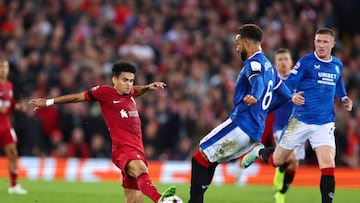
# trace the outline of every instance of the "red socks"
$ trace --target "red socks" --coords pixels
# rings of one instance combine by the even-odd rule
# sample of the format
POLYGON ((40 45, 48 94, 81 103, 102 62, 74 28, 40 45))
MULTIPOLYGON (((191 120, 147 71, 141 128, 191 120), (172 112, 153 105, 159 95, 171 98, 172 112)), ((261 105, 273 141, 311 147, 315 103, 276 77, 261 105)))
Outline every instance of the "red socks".
POLYGON ((157 190, 153 183, 152 182, 149 178, 148 174, 146 173, 141 173, 137 178, 137 183, 139 188, 144 194, 155 202, 157 202, 161 195, 157 190))
POLYGON ((12 187, 16 185, 17 183, 17 173, 11 173, 10 171, 10 186, 12 187))
POLYGON ((330 176, 334 176, 334 172, 335 168, 325 168, 321 169, 321 174, 323 175, 330 176))

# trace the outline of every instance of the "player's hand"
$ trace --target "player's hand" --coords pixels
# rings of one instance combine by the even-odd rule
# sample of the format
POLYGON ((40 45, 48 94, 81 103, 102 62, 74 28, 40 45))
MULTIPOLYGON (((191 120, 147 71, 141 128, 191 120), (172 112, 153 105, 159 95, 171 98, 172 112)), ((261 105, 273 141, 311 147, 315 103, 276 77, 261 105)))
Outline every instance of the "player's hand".
POLYGON ((36 98, 38 99, 34 99, 28 100, 30 101, 27 103, 32 104, 35 106, 33 109, 35 111, 41 108, 47 107, 46 106, 46 99, 40 98, 36 98))
POLYGON ((291 101, 295 104, 299 106, 303 105, 304 103, 305 105, 305 98, 301 95, 305 92, 301 91, 300 92, 294 93, 292 96, 291 101))
POLYGON ((253 96, 251 95, 246 95, 243 99, 246 104, 248 104, 248 106, 254 105, 257 103, 257 99, 253 96))
POLYGON ((342 101, 343 105, 345 109, 345 110, 350 111, 352 110, 353 104, 352 100, 348 97, 345 97, 342 101))
POLYGON ((163 82, 154 82, 149 84, 149 89, 151 90, 156 89, 160 89, 158 88, 163 89, 166 87, 166 84, 163 82))
POLYGON ((21 101, 15 104, 15 110, 24 112, 27 111, 27 106, 25 102, 26 101, 21 101))

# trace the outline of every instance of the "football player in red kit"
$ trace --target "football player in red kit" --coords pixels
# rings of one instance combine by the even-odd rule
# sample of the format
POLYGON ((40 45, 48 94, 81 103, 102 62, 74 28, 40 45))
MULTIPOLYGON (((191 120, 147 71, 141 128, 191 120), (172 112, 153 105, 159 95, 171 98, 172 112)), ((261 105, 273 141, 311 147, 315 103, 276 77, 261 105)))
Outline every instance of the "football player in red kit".
POLYGON ((118 62, 113 65, 112 72, 112 77, 113 87, 103 85, 99 85, 83 92, 65 95, 49 99, 40 98, 36 99, 32 99, 28 102, 36 106, 34 109, 46 107, 56 104, 72 103, 88 101, 89 102, 98 101, 101 107, 103 116, 111 137, 112 143, 112 159, 114 164, 121 169, 123 177, 123 186, 127 203, 142 203, 145 195, 157 203, 162 201, 166 197, 173 195, 176 190, 175 186, 169 187, 164 193, 160 194, 150 179, 148 173, 147 161, 146 161, 142 139, 141 123, 136 105, 135 98, 150 90, 158 89, 162 89, 167 85, 162 82, 154 82, 147 85, 139 86, 134 86, 136 68, 133 64, 126 62, 118 62))
POLYGON ((17 136, 12 126, 10 119, 10 115, 13 110, 24 110, 24 105, 17 104, 13 97, 13 87, 12 83, 8 79, 9 69, 9 65, 8 61, 3 58, 0 58, 0 124, 0 147, 4 149, 5 154, 8 159, 8 166, 10 178, 10 186, 8 189, 8 194, 27 194, 27 191, 21 187, 21 185, 17 183, 17 151, 16 146, 17 140, 17 136))

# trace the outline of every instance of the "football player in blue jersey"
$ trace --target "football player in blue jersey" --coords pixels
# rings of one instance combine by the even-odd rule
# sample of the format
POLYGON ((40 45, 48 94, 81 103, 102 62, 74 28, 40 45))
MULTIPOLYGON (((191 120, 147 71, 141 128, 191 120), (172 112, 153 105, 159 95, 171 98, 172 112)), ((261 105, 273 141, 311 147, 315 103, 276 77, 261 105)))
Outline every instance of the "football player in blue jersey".
MULTIPOLYGON (((276 203, 285 203, 285 194, 288 189, 293 181, 296 171, 299 165, 299 160, 305 158, 305 145, 303 144, 296 148, 296 150, 290 155, 286 161, 288 163, 286 168, 281 167, 277 167, 275 173, 273 182, 274 184, 275 194, 274 198, 276 203)), ((286 102, 272 112, 274 117, 273 126, 273 134, 275 143, 279 143, 280 140, 283 133, 283 129, 286 128, 287 124, 292 112, 293 106, 292 102, 286 102)), ((289 49, 281 48, 276 50, 274 63, 276 68, 278 72, 279 77, 286 83, 291 91, 293 88, 287 84, 287 79, 289 76, 293 66, 293 62, 291 53, 289 49)), ((275 97, 273 105, 276 105, 278 102, 282 104, 282 97, 275 97)))
MULTIPOLYGON (((344 108, 348 111, 352 111, 353 102, 347 95, 341 75, 343 66, 342 62, 336 57, 331 55, 332 48, 335 46, 335 34, 333 30, 326 28, 322 28, 316 31, 314 41, 315 47, 315 51, 308 54, 299 59, 287 80, 287 84, 296 88, 297 91, 303 91, 306 101, 304 105, 300 106, 294 106, 294 114, 289 122, 288 126, 275 150, 269 148, 261 149, 251 154, 259 155, 265 162, 269 162, 274 166, 286 167, 286 161, 293 150, 308 140, 316 154, 320 170, 321 170, 320 189, 322 199, 322 203, 331 203, 334 197, 335 187, 334 168, 335 170, 335 142, 334 133, 335 127, 334 96, 336 95, 343 104, 344 108)), ((249 159, 253 157, 248 156, 249 159)))
MULTIPOLYGON (((253 24, 245 24, 240 27, 236 36, 236 51, 240 54, 241 58, 244 62, 244 66, 238 76, 236 82, 234 101, 234 107, 229 118, 209 132, 200 142, 199 149, 193 154, 192 161, 190 196, 189 203, 202 203, 205 192, 212 180, 217 164, 222 163, 237 159, 252 149, 259 150, 265 146, 259 143, 264 128, 265 118, 272 100, 274 91, 283 96, 288 100, 292 100, 295 104, 300 105, 304 103, 304 99, 301 92, 292 95, 287 87, 277 75, 277 71, 266 57, 262 51, 261 45, 262 37, 262 30, 257 26, 253 24)), ((248 157, 247 161, 242 163, 242 167, 247 167, 258 158, 254 157, 251 161, 248 157)))

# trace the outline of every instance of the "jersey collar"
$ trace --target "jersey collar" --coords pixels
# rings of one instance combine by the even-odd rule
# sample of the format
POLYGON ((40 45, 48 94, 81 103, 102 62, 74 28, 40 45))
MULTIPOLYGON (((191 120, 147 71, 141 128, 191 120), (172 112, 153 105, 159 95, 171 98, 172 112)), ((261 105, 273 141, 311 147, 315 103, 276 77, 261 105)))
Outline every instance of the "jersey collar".
POLYGON ((315 51, 314 50, 314 54, 316 58, 322 62, 328 63, 332 61, 332 55, 329 60, 324 60, 318 57, 315 51))

